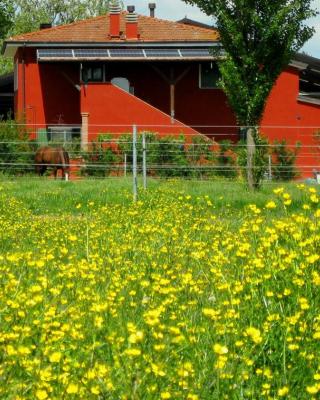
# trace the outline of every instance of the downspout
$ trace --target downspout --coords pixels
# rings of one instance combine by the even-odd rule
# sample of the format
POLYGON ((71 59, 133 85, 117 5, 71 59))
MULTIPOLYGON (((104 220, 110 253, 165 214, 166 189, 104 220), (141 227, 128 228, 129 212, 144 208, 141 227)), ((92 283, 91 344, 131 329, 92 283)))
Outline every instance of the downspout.
POLYGON ((23 110, 24 118, 26 118, 26 81, 25 64, 25 52, 26 44, 25 42, 23 46, 22 59, 22 71, 23 77, 22 81, 23 85, 23 110))
POLYGON ((171 67, 170 74, 170 107, 171 121, 172 125, 174 123, 175 115, 175 87, 176 83, 174 79, 174 69, 175 68, 171 67))

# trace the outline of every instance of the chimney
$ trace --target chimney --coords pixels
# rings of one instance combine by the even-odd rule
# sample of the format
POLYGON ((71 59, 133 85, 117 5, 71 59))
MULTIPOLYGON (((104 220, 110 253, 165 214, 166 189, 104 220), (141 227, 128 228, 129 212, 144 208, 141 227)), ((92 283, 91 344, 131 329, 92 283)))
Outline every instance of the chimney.
POLYGON ((130 40, 138 39, 138 16, 135 12, 135 7, 133 6, 129 6, 127 7, 128 13, 126 16, 126 39, 128 40, 132 39, 130 40))
POLYGON ((150 17, 154 18, 155 16, 156 3, 149 3, 150 15, 150 17))
POLYGON ((118 0, 114 0, 110 6, 110 37, 113 38, 119 38, 120 36, 120 18, 121 8, 118 0))

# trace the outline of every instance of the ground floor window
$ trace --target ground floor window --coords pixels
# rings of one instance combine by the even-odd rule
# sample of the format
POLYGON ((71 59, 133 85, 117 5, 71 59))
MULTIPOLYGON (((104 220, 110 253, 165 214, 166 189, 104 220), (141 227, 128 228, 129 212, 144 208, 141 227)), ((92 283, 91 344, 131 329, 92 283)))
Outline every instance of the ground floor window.
POLYGON ((55 143, 63 145, 75 142, 80 141, 81 133, 81 128, 79 127, 65 126, 49 126, 46 132, 46 138, 49 144, 50 143, 55 143))

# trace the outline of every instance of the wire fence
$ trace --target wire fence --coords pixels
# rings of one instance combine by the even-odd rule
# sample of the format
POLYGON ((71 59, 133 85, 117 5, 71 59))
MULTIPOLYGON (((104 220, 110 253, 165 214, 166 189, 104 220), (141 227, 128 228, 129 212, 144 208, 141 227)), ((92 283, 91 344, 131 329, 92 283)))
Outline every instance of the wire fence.
MULTIPOLYGON (((247 150, 246 135, 247 129, 256 127, 194 125, 190 127, 176 126, 174 131, 172 125, 156 125, 152 127, 141 125, 89 125, 85 136, 79 126, 64 124, 51 131, 41 126, 12 123, 10 126, 0 123, 0 172, 4 176, 18 177, 27 176, 31 179, 37 179, 42 176, 52 178, 52 171, 74 179, 116 179, 130 176, 133 180, 133 196, 137 199, 138 179, 142 180, 145 189, 149 179, 162 179, 177 178, 189 180, 205 181, 212 180, 232 183, 246 181, 247 167, 247 150), (38 149, 44 146, 56 148, 63 147, 69 155, 69 161, 54 159, 49 161, 45 159, 39 161, 34 157, 38 149), (206 133, 200 133, 204 128, 206 133), (164 130, 170 128, 172 132, 164 130)), ((316 126, 285 126, 270 125, 258 127, 262 137, 255 143, 257 159, 253 168, 254 173, 260 173, 265 183, 270 184, 285 180, 307 179, 315 183, 320 183, 320 129, 316 126)))

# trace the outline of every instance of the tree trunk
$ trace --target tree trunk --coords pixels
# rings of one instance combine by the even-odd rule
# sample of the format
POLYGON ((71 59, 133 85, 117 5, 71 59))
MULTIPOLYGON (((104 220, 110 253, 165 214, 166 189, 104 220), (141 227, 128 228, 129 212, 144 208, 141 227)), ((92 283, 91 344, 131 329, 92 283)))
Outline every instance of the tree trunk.
POLYGON ((248 128, 247 133, 247 180, 248 186, 250 190, 254 190, 256 186, 256 184, 254 174, 254 169, 255 167, 254 162, 256 149, 254 137, 254 129, 252 128, 248 128))

